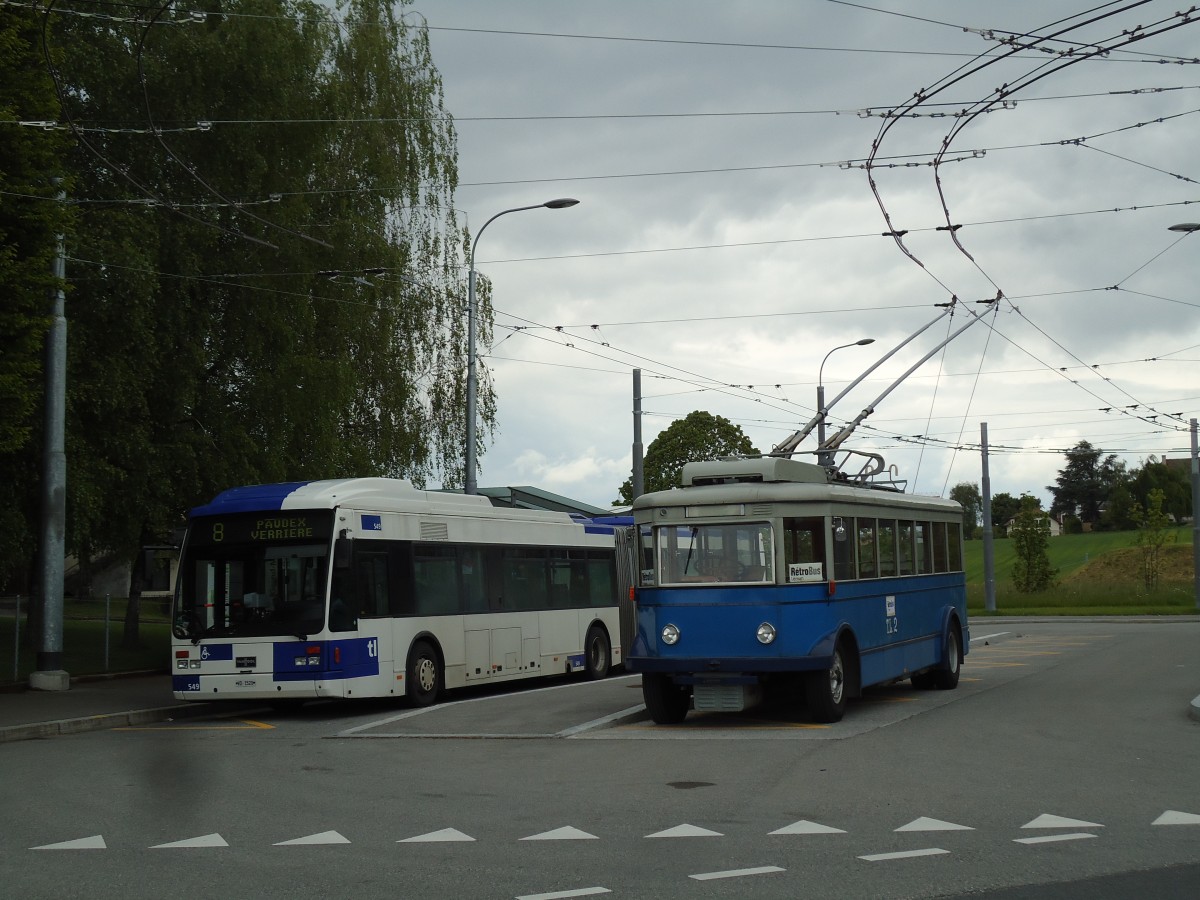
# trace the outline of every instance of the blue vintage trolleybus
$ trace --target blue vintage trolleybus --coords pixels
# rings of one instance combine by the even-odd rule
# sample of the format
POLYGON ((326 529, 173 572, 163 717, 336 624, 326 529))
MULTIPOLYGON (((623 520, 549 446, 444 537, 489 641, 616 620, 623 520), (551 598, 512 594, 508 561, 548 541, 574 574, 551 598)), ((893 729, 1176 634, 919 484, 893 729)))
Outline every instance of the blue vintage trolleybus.
POLYGON ((806 699, 811 718, 822 723, 839 721, 849 699, 868 686, 910 678, 916 688, 954 689, 969 642, 962 560, 961 507, 953 501, 905 494, 895 487, 846 477, 833 468, 777 457, 685 464, 681 488, 642 495, 632 507, 638 533, 640 573, 636 590, 636 633, 626 660, 628 670, 642 673, 644 699, 655 723, 681 722, 690 710, 741 710, 757 700, 766 686, 795 687, 806 699))

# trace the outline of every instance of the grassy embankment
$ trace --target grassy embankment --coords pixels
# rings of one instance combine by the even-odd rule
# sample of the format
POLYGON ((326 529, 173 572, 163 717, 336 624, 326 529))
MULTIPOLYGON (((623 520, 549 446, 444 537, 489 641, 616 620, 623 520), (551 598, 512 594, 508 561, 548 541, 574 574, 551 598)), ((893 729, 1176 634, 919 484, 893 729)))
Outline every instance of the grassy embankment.
MULTIPOLYGON (((1141 549, 1136 546, 1137 532, 1103 532, 1053 537, 1049 540, 1048 555, 1052 569, 1057 569, 1055 586, 1037 594, 1023 594, 1014 589, 1011 574, 1016 557, 1011 540, 994 540, 997 615, 1163 615, 1196 613, 1193 578, 1191 526, 1170 529, 1171 541, 1163 550, 1161 575, 1158 589, 1149 593, 1144 586, 1141 549)), ((964 551, 969 613, 973 615, 984 615, 983 541, 967 541, 964 551)))

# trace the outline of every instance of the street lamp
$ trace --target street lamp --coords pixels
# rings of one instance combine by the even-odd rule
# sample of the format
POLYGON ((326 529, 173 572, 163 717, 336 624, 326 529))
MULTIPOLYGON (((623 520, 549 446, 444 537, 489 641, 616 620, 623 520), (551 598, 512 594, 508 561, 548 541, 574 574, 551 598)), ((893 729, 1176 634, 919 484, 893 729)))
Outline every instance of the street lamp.
POLYGON ((476 398, 477 394, 476 323, 477 312, 475 254, 479 240, 487 226, 498 217, 511 213, 541 208, 560 209, 577 205, 580 201, 570 198, 560 198, 539 204, 503 210, 489 218, 475 235, 470 255, 468 289, 468 352, 467 407, 464 494, 477 494, 476 461, 476 398))
POLYGON ((1189 233, 1200 231, 1200 223, 1181 223, 1169 227, 1169 231, 1189 233))
POLYGON ((823 367, 830 355, 838 350, 854 346, 865 346, 874 342, 875 338, 864 338, 855 342, 835 347, 826 354, 819 369, 817 393, 818 429, 818 463, 823 466, 831 466, 833 461, 833 452, 822 450, 825 440, 826 411, 823 379, 823 367))

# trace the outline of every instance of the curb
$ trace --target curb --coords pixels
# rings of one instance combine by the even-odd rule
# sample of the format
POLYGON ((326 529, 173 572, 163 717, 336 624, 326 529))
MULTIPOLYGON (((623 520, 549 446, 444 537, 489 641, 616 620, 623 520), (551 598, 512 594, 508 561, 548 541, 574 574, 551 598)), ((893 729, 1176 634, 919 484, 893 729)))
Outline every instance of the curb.
POLYGON ((167 721, 208 716, 214 718, 241 715, 249 712, 250 708, 242 709, 217 708, 207 703, 191 703, 183 705, 128 711, 10 726, 0 727, 0 744, 25 740, 31 740, 167 721))

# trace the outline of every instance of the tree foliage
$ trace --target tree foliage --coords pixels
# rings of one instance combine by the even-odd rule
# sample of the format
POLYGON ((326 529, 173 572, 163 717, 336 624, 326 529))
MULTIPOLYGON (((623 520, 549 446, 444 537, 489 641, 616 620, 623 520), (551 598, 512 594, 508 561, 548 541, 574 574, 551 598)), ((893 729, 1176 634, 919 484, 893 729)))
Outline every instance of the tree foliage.
POLYGON ((27 10, 0 6, 0 488, 7 500, 0 508, 0 591, 5 589, 11 576, 27 567, 34 549, 32 536, 38 532, 36 521, 43 380, 44 340, 49 321, 51 292, 59 287, 51 273, 58 235, 66 231, 71 221, 67 206, 52 201, 61 187, 52 180, 65 175, 64 162, 68 142, 64 134, 15 123, 55 120, 58 109, 53 85, 40 50, 38 21, 27 10))
POLYGON ((1041 509, 1039 501, 1030 495, 1022 495, 1020 510, 1009 530, 1009 537, 1013 542, 1017 558, 1012 571, 1014 587, 1022 593, 1038 592, 1052 586, 1057 571, 1051 568, 1047 551, 1050 537, 1050 528, 1047 514, 1041 509))
MULTIPOLYGON (((759 454, 739 427, 723 417, 704 411, 694 411, 684 418, 675 421, 656 437, 647 448, 643 466, 644 484, 646 493, 678 487, 682 466, 687 462, 709 460, 735 455, 750 456, 759 454)), ((619 489, 620 495, 615 504, 632 504, 632 481, 628 478, 619 489)))
POLYGON ((991 507, 992 524, 994 528, 1005 528, 1010 521, 1021 511, 1021 500, 1006 492, 1002 492, 992 496, 991 507))
POLYGON ((963 527, 965 539, 973 539, 982 517, 982 494, 978 485, 973 483, 962 482, 951 488, 949 495, 951 499, 959 503, 963 509, 963 527))
POLYGON ((1161 489, 1155 488, 1150 491, 1145 507, 1135 506, 1132 515, 1138 529, 1136 544, 1141 550, 1143 583, 1147 591, 1154 591, 1157 587, 1162 573, 1162 551, 1164 546, 1174 540, 1175 534, 1169 530, 1170 520, 1168 516, 1162 509, 1165 494, 1161 489))
MULTIPOLYGON (((69 163, 78 224, 68 232, 72 293, 68 306, 68 539, 73 550, 136 559, 141 545, 168 537, 189 507, 234 484, 356 475, 388 475, 461 484, 466 351, 464 241, 454 208, 457 147, 425 28, 401 20, 407 1, 343 0, 336 10, 308 0, 206 0, 203 21, 150 0, 105 9, 112 15, 72 15, 95 4, 64 0, 48 20, 47 43, 55 52, 59 110, 38 117, 75 125, 69 163)), ((494 421, 494 399, 486 377, 479 391, 480 442, 494 421)), ((479 339, 489 341, 490 308, 484 294, 479 339)), ((131 597, 127 639, 136 637, 136 598, 131 597)))
POLYGON ((1102 451, 1085 440, 1066 452, 1067 464, 1058 474, 1055 485, 1046 486, 1054 498, 1050 511, 1052 515, 1075 514, 1086 524, 1095 524, 1100 518, 1100 507, 1112 489, 1126 477, 1126 465, 1114 453, 1102 458, 1102 451))

